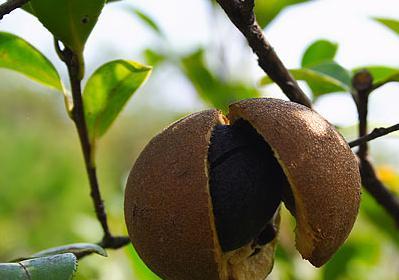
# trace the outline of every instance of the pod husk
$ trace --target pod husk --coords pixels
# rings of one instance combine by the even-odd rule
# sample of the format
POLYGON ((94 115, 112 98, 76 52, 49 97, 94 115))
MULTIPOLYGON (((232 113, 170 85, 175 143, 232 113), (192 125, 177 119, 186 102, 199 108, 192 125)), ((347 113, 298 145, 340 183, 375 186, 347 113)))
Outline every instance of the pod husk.
MULTIPOLYGON (((139 255, 152 271, 164 279, 177 280, 263 280, 272 269, 274 251, 276 240, 262 247, 258 254, 251 256, 253 250, 250 244, 231 252, 223 253, 219 244, 215 225, 209 188, 208 165, 207 155, 212 129, 218 124, 225 124, 229 121, 217 110, 209 110, 191 115, 173 124, 151 140, 137 160, 129 176, 125 193, 125 219, 130 238, 139 255)), ((278 225, 278 218, 274 222, 278 225)))
POLYGON ((272 148, 290 184, 290 189, 295 205, 287 205, 296 219, 296 246, 302 257, 308 260, 315 266, 321 266, 332 256, 349 235, 357 216, 360 199, 360 177, 357 160, 346 142, 333 126, 314 111, 298 104, 277 99, 259 98, 243 100, 230 106, 230 112, 228 116, 231 122, 241 118, 249 122, 272 148))

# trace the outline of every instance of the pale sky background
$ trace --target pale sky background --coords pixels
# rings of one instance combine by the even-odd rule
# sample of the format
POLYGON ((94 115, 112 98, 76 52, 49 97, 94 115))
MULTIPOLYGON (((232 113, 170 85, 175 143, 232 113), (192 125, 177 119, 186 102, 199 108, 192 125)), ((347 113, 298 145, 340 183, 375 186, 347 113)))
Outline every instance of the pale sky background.
MULTIPOLYGON (((188 1, 174 0, 163 1, 157 0, 130 1, 126 0, 106 6, 93 33, 89 39, 85 52, 88 75, 106 61, 119 58, 131 59, 144 62, 140 54, 144 47, 156 46, 181 52, 188 52, 202 46, 224 45, 227 59, 228 70, 226 76, 237 77, 250 81, 254 86, 264 73, 257 67, 256 59, 242 39, 241 34, 235 29, 222 12, 216 14, 212 13, 208 0, 192 0, 188 1), (125 7, 134 7, 140 9, 154 18, 162 28, 168 40, 167 45, 158 38, 125 7)), ((318 0, 288 8, 268 26, 264 33, 288 68, 298 67, 303 50, 313 41, 320 38, 328 39, 339 43, 337 61, 344 66, 350 68, 367 65, 389 65, 399 67, 399 36, 371 20, 371 17, 385 17, 399 19, 399 2, 395 0, 318 0)), ((156 102, 166 108, 177 111, 188 112, 203 108, 191 85, 174 69, 166 69, 162 71, 156 71, 143 90, 146 95, 138 93, 134 96, 135 102, 156 102)), ((65 74, 64 66, 58 60, 52 46, 52 39, 48 31, 33 17, 22 11, 16 11, 11 15, 7 16, 0 22, 0 30, 13 32, 26 39, 47 55, 61 72, 65 74)), ((390 125, 399 121, 399 113, 397 106, 399 99, 399 84, 390 84, 375 92, 371 97, 369 114, 371 122, 380 125, 390 125)), ((357 122, 354 106, 348 94, 333 94, 318 101, 315 106, 318 111, 333 123, 343 126, 350 126, 357 122)), ((279 90, 274 86, 264 89, 278 94, 279 90)), ((210 64, 217 64, 217 61, 210 60, 210 64)))

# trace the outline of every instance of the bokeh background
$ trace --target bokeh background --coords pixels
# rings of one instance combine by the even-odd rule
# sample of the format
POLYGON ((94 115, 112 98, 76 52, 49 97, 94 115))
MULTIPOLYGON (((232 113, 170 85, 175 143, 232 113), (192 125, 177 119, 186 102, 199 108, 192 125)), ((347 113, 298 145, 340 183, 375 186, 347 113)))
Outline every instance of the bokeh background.
MULTIPOLYGON (((276 86, 259 87, 258 82, 265 74, 256 66, 256 59, 237 30, 232 25, 221 10, 210 0, 170 1, 142 0, 133 1, 125 0, 107 5, 88 42, 85 52, 87 77, 98 67, 107 61, 120 58, 134 60, 154 66, 154 70, 149 80, 132 98, 109 132, 99 143, 97 157, 99 178, 112 230, 118 234, 126 234, 123 216, 123 193, 126 177, 134 161, 149 139, 171 122, 189 113, 216 105, 223 109, 231 98, 250 96, 272 96, 285 98, 276 86), (157 24, 158 28, 144 19, 140 13, 146 14, 157 24), (210 93, 220 94, 217 100, 208 97, 210 93)), ((61 94, 41 86, 14 72, 0 69, 0 263, 50 247, 77 242, 97 242, 101 237, 101 229, 95 218, 77 136, 72 122, 68 119, 61 94)), ((298 68, 305 48, 317 39, 327 39, 339 45, 336 61, 349 69, 369 65, 384 65, 399 67, 399 36, 374 21, 372 17, 399 18, 399 3, 394 0, 350 0, 282 1, 256 0, 267 37, 288 68, 298 68)), ((295 221, 284 211, 276 264, 270 279, 399 279, 399 232, 392 221, 367 193, 363 192, 360 214, 353 231, 345 244, 324 268, 317 269, 301 259, 294 246, 295 221)), ((140 261, 131 246, 117 251, 109 251, 109 257, 91 256, 80 261, 76 279, 141 279, 157 279, 140 261)), ((0 30, 14 33, 29 41, 49 58, 61 73, 67 87, 66 69, 54 53, 51 34, 32 16, 22 11, 17 11, 0 21, 0 30)), ((357 114, 349 93, 341 92, 320 96, 315 103, 315 109, 338 127, 348 140, 356 137, 357 114)), ((371 153, 380 177, 392 191, 399 195, 399 135, 394 133, 371 143, 371 153)), ((399 85, 392 82, 373 93, 370 100, 369 126, 387 126, 399 122, 399 85)), ((311 92, 305 83, 301 82, 301 86, 311 97, 311 92)))

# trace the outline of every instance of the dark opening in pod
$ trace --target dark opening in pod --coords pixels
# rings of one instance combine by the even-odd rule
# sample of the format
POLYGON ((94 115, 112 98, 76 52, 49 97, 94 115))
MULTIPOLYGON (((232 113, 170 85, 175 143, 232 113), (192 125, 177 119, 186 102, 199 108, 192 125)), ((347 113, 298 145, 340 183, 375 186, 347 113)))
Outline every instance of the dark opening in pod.
POLYGON ((282 188, 287 182, 284 174, 270 147, 251 125, 247 121, 240 119, 230 125, 218 125, 212 130, 211 142, 208 152, 210 187, 214 215, 219 241, 223 251, 229 251, 237 249, 254 240, 264 244, 272 240, 274 236, 270 229, 270 221, 280 204, 282 196, 282 188))

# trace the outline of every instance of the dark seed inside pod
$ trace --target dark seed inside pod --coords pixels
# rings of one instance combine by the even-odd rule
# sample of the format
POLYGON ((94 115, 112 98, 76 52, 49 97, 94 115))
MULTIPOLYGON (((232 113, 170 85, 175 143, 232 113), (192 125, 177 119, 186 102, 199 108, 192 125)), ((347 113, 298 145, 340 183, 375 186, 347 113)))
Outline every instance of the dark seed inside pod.
POLYGON ((270 147, 249 123, 243 120, 238 120, 232 125, 218 125, 213 129, 208 155, 210 178, 210 188, 217 231, 220 243, 223 251, 235 250, 252 241, 262 243, 270 242, 274 237, 267 232, 266 236, 262 236, 268 224, 278 207, 282 198, 282 189, 286 182, 286 178, 270 147))

